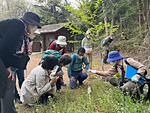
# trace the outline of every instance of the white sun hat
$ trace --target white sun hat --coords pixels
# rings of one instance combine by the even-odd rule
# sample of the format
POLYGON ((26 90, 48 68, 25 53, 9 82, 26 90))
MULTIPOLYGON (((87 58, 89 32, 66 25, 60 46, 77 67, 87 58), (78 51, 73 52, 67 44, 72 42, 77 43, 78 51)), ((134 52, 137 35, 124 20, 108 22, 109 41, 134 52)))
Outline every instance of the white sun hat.
POLYGON ((63 46, 67 45, 66 41, 66 37, 64 36, 58 36, 58 39, 56 40, 56 44, 63 45, 63 46))

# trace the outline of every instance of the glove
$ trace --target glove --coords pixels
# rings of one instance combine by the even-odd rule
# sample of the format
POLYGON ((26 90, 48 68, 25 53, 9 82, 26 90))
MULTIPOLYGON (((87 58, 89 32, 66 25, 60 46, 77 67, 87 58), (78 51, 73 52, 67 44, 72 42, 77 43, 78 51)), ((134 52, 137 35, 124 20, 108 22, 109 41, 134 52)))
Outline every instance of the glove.
POLYGON ((90 70, 90 72, 94 73, 95 75, 97 71, 95 70, 90 70))
POLYGON ((138 75, 134 75, 131 79, 132 81, 137 82, 138 82, 139 78, 139 76, 138 75))

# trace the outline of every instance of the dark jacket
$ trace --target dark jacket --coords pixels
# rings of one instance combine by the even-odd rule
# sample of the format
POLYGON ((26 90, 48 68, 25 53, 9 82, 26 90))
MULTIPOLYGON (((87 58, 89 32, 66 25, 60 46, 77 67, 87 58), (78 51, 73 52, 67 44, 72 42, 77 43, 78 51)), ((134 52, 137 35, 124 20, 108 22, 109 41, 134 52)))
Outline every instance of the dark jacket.
POLYGON ((25 27, 23 22, 19 19, 13 18, 14 19, 9 19, 1 21, 0 24, 0 58, 1 58, 3 62, 6 67, 10 67, 14 62, 12 62, 17 60, 17 57, 12 54, 16 53, 17 46, 19 46, 19 45, 23 39, 25 31, 25 27))
POLYGON ((17 62, 18 58, 12 54, 16 53, 16 49, 19 44, 23 39, 25 31, 25 27, 23 22, 19 19, 13 18, 14 19, 9 19, 1 21, 0 22, 0 98, 3 98, 4 96, 7 83, 7 78, 8 80, 9 73, 6 68, 11 67, 9 66, 13 66, 11 65, 17 62))

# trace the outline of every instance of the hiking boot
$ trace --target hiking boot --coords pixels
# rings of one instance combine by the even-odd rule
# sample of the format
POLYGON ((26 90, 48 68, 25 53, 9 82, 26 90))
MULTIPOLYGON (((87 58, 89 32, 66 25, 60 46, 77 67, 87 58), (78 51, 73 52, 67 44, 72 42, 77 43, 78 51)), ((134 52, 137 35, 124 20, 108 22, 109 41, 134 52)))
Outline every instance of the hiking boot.
POLYGON ((83 82, 79 82, 79 85, 84 85, 83 82))
POLYGON ((19 100, 21 99, 15 98, 15 103, 21 104, 23 103, 19 100))

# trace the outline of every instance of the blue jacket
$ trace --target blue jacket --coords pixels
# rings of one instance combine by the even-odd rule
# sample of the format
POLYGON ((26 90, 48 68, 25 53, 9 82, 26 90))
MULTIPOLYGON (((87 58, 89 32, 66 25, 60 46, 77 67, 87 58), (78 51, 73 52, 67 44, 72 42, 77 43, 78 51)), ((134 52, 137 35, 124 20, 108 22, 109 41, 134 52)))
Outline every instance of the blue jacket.
POLYGON ((81 59, 78 58, 77 54, 75 54, 71 55, 71 57, 72 61, 67 69, 69 79, 70 78, 72 77, 72 71, 78 72, 76 71, 82 71, 83 62, 85 65, 86 65, 84 70, 87 71, 89 68, 89 63, 86 56, 82 56, 84 57, 81 59))
POLYGON ((20 19, 14 18, 10 19, 8 19, 6 20, 0 21, 0 57, 2 60, 5 66, 5 67, 9 67, 14 63, 16 62, 18 58, 12 54, 16 53, 17 46, 19 46, 19 45, 23 39, 25 31, 25 26, 23 22, 20 19))

